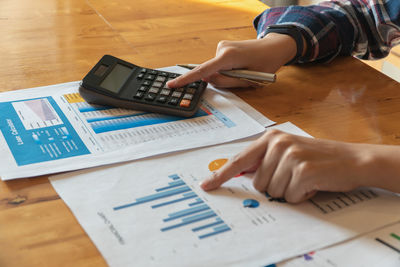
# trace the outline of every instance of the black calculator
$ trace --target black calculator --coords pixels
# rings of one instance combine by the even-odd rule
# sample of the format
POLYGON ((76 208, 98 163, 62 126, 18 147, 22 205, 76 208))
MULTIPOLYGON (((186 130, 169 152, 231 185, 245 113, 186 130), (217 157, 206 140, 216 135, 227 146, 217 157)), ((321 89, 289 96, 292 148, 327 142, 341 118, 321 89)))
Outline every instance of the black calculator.
POLYGON ((140 110, 143 111, 161 113, 178 116, 189 117, 194 115, 199 107, 201 97, 206 88, 207 83, 203 81, 198 81, 179 88, 170 88, 166 85, 167 81, 178 77, 180 74, 157 70, 141 67, 109 55, 104 55, 101 59, 83 79, 79 89, 80 94, 88 103, 140 110))

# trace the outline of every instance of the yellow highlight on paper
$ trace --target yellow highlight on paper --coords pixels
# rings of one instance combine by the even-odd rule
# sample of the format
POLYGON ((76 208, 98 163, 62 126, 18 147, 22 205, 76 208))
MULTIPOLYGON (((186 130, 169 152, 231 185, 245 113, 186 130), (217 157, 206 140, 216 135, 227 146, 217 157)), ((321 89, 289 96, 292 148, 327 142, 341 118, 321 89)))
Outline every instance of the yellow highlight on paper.
POLYGON ((67 103, 76 103, 85 102, 85 101, 79 93, 73 93, 69 94, 66 94, 64 95, 65 99, 69 102, 67 103))

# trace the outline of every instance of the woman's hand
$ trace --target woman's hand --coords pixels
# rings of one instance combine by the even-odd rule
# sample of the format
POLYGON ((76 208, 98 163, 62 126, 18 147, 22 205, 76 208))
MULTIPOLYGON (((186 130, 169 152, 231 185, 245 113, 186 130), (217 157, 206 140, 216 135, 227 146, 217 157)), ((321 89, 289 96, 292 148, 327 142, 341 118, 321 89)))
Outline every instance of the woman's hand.
POLYGON ((218 45, 215 58, 209 60, 190 71, 173 80, 169 81, 167 85, 172 88, 180 87, 198 80, 203 80, 219 88, 247 87, 255 85, 252 83, 234 78, 226 77, 217 72, 222 70, 243 69, 265 72, 274 73, 283 65, 292 59, 296 54, 297 48, 296 43, 292 37, 284 34, 270 33, 262 39, 239 41, 221 41, 218 45))
POLYGON ((400 193, 400 148, 395 146, 357 144, 309 138, 289 134, 276 130, 271 130, 265 134, 243 151, 230 160, 220 169, 202 183, 201 187, 206 191, 215 189, 236 175, 243 172, 254 172, 253 183, 257 190, 268 193, 271 197, 284 198, 289 202, 295 203, 303 201, 311 197, 318 191, 333 191, 342 192, 349 191, 361 186, 379 187, 400 193))

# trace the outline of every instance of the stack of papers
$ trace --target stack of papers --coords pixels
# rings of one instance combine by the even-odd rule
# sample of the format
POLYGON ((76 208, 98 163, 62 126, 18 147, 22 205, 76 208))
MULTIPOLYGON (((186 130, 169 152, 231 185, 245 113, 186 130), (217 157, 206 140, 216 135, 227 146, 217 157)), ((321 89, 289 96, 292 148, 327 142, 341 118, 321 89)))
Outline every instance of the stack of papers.
MULTIPOLYGON (((3 180, 21 178, 74 170, 80 170, 50 177, 52 185, 71 210, 110 266, 267 266, 291 267, 296 266, 375 266, 382 262, 386 266, 400 266, 400 230, 399 195, 374 188, 362 188, 348 193, 318 193, 314 198, 297 205, 277 201, 253 188, 251 174, 243 174, 229 181, 219 189, 211 192, 204 192, 199 185, 201 181, 256 139, 259 134, 274 128, 293 134, 311 137, 293 124, 289 123, 273 126, 274 122, 265 117, 232 93, 210 87, 205 94, 199 111, 193 118, 182 118, 117 108, 89 105, 78 94, 79 82, 16 91, 1 94, 0 111, 0 152, 3 158, 0 164, 0 175, 3 180), (365 257, 365 251, 374 251, 365 257)), ((182 73, 184 69, 169 67, 162 70, 182 73)))

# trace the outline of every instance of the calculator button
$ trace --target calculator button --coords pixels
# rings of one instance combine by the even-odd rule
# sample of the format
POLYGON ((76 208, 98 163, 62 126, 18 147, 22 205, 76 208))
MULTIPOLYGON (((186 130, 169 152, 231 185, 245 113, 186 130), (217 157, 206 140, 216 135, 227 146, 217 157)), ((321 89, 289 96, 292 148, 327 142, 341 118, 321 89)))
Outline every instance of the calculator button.
POLYGON ((146 68, 142 68, 140 71, 142 73, 144 73, 148 70, 146 68))
POLYGON ((173 74, 170 74, 171 79, 172 78, 175 78, 179 76, 179 74, 172 73, 173 74))
POLYGON ((175 88, 175 91, 178 92, 183 92, 184 90, 184 88, 182 87, 178 88, 175 88))
POLYGON ((161 87, 162 85, 162 83, 160 82, 155 82, 151 85, 155 87, 161 87))
POLYGON ((146 75, 145 79, 148 80, 154 80, 155 76, 156 75, 147 74, 149 75, 146 75))
POLYGON ((149 101, 153 101, 156 97, 156 94, 150 93, 146 95, 145 100, 149 101))
POLYGON ((137 79, 143 79, 144 75, 143 73, 139 73, 141 74, 137 75, 137 79))
POLYGON ((180 103, 180 106, 183 107, 188 108, 190 105, 191 101, 187 99, 183 99, 180 103))
POLYGON ((153 87, 152 86, 149 90, 149 93, 152 93, 157 94, 159 92, 159 88, 153 87))
POLYGON ((168 104, 173 105, 177 105, 178 103, 178 98, 171 98, 169 102, 168 103, 168 104))
POLYGON ((165 89, 171 89, 167 86, 166 82, 163 87, 165 89))
POLYGON ((135 93, 137 94, 134 95, 134 98, 139 99, 141 99, 143 97, 144 93, 144 92, 139 91, 135 93))
POLYGON ((183 99, 192 100, 193 98, 193 94, 190 94, 186 93, 183 97, 183 99))
POLYGON ((147 91, 148 87, 144 86, 140 86, 138 90, 138 91, 142 91, 143 92, 147 91))
POLYGON ((161 95, 168 96, 170 94, 171 90, 167 89, 162 89, 160 93, 161 95))
POLYGON ((150 86, 151 84, 151 82, 146 80, 147 81, 144 81, 142 85, 146 86, 150 86))
POLYGON ((167 96, 164 96, 163 95, 159 96, 159 98, 157 100, 157 102, 164 103, 167 101, 167 96))
POLYGON ((150 70, 149 73, 151 74, 155 74, 153 75, 157 74, 157 71, 155 70, 150 70))
POLYGON ((159 74, 158 75, 166 77, 168 74, 165 72, 159 72, 159 74))
POLYGON ((177 97, 177 98, 181 97, 182 93, 183 92, 175 92, 177 91, 173 92, 172 97, 177 97))
POLYGON ((196 90, 195 88, 187 88, 186 93, 193 94, 197 91, 196 90))
POLYGON ((163 82, 167 79, 165 77, 161 76, 157 76, 156 81, 161 82, 163 82))

